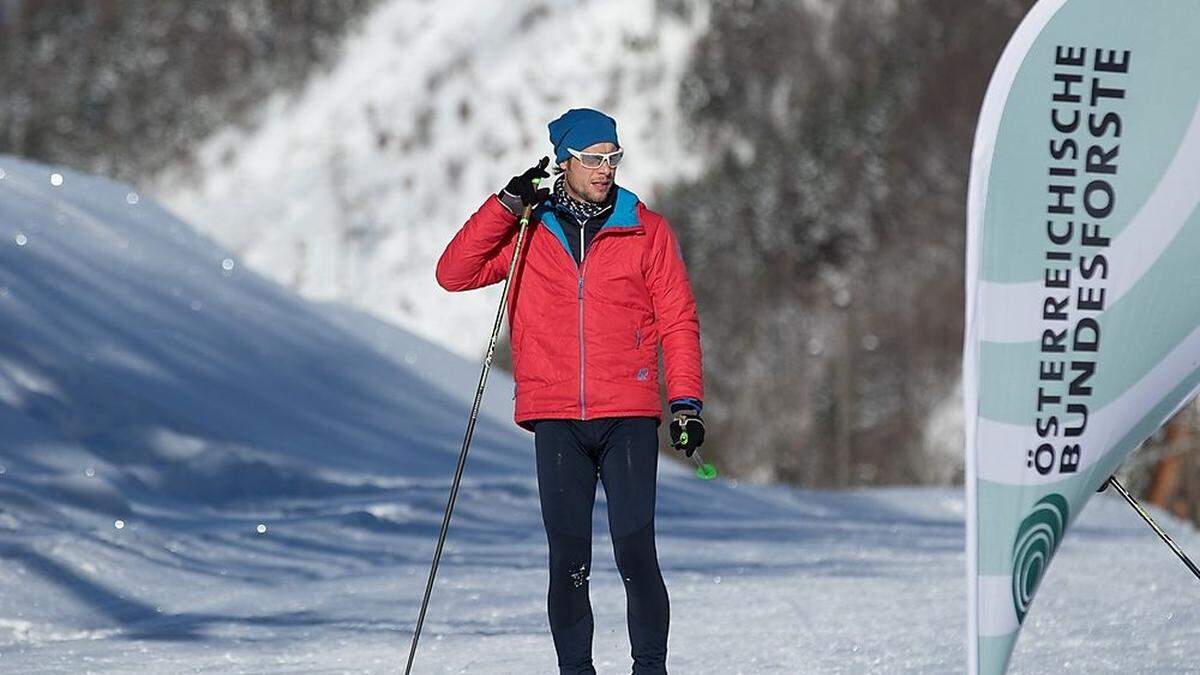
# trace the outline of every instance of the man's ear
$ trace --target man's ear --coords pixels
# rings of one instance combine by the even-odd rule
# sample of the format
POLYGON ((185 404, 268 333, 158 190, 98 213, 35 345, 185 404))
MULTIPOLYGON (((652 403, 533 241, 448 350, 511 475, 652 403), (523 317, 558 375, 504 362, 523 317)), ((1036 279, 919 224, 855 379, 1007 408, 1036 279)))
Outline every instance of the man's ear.
POLYGON ((559 166, 560 171, 565 172, 567 169, 570 158, 568 158, 568 159, 560 163, 559 162, 558 168, 559 166))

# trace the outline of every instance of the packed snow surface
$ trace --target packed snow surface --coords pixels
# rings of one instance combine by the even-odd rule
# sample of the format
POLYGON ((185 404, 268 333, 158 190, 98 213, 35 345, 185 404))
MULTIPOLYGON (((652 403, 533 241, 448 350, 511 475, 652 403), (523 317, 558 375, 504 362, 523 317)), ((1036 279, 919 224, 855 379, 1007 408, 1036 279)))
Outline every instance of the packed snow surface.
MULTIPOLYGON (((387 673, 402 669, 480 365, 351 309, 302 300, 262 277, 131 187, 0 155, 0 672, 11 673, 155 672, 160 673, 387 673)), ((820 492, 695 479, 687 465, 663 458, 657 514, 660 559, 673 606, 669 666, 672 673, 957 673, 965 663, 963 495, 951 489, 904 489, 820 492)), ((418 657, 416 673, 556 673, 544 609, 547 549, 541 528, 530 436, 511 424, 511 379, 493 371, 418 657)), ((1200 629, 1196 582, 1125 505, 1104 494, 1083 514, 1052 565, 1018 646, 1013 671, 1022 673, 1193 672, 1200 629)), ((598 503, 592 591, 596 618, 595 658, 599 673, 629 673, 623 590, 612 559, 603 506, 598 503)), ((1200 553, 1200 539, 1181 523, 1166 520, 1184 548, 1200 553)), ((460 328, 483 344, 491 322, 460 328)))

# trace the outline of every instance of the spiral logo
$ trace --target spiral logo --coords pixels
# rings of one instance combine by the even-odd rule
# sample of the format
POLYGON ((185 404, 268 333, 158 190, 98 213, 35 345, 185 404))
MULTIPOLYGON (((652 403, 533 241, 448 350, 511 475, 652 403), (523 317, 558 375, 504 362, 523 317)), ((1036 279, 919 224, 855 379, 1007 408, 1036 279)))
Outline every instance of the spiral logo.
POLYGON ((1038 585, 1061 539, 1068 520, 1069 508, 1067 501, 1059 494, 1050 494, 1038 501, 1035 505, 1032 512, 1021 524, 1017 534, 1013 552, 1013 566, 1012 587, 1014 603, 1019 623, 1023 621, 1038 585))

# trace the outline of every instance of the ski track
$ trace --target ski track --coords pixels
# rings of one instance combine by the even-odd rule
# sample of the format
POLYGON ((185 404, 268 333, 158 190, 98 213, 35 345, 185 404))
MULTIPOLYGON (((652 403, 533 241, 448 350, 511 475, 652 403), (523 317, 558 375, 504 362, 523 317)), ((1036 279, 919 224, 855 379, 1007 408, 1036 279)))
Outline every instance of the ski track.
MULTIPOLYGON (((253 516, 214 522, 197 517, 189 534, 147 526, 106 538, 54 531, 5 543, 4 606, 22 618, 0 621, 0 664, 6 672, 41 673, 83 672, 394 672, 404 659, 437 529, 432 509, 412 532, 384 531, 361 518, 346 519, 359 504, 336 499, 291 506, 309 515, 272 518, 268 535, 251 535, 253 516)), ((709 506, 685 472, 664 471, 661 500, 677 505, 678 513, 660 515, 659 552, 672 601, 671 671, 681 673, 958 673, 964 660, 961 496, 952 491, 922 489, 821 493, 715 483, 700 486, 720 496, 709 506)), ((1199 616, 1189 594, 1172 592, 1195 582, 1121 503, 1103 496, 1085 514, 1056 560, 1017 649, 1013 672, 1188 672, 1199 616)), ((469 508, 459 512, 438 579, 418 658, 418 672, 550 673, 555 670, 544 610, 546 552, 532 492, 505 533, 477 526, 469 508)), ((610 539, 597 534, 592 582, 596 624, 596 665, 600 673, 628 672, 623 591, 612 560, 610 539)), ((513 497, 511 486, 483 482, 463 494, 468 503, 513 497)), ((1173 523, 1184 544, 1195 550, 1197 538, 1173 523)), ((405 503, 400 491, 380 496, 383 503, 405 503)), ((602 504, 595 529, 605 531, 602 504)))

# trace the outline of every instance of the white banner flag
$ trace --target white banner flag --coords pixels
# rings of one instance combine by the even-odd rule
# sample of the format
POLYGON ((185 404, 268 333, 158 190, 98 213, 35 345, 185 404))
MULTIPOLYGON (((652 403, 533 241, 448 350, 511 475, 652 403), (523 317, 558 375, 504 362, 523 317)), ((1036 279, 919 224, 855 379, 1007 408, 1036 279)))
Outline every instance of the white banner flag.
POLYGON ((1196 393, 1200 383, 1200 63, 1200 0, 1042 0, 1032 9, 1007 46, 988 89, 976 133, 968 205, 967 315, 964 358, 970 673, 1003 673, 1039 583, 1054 583, 1047 569, 1061 540, 1089 499, 1135 448, 1196 393))

